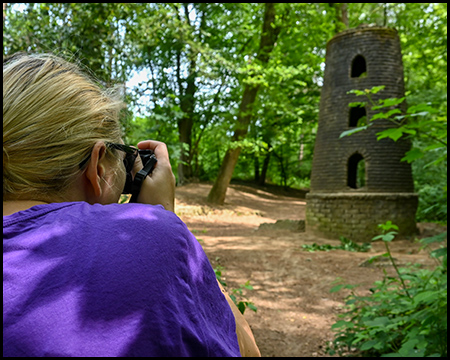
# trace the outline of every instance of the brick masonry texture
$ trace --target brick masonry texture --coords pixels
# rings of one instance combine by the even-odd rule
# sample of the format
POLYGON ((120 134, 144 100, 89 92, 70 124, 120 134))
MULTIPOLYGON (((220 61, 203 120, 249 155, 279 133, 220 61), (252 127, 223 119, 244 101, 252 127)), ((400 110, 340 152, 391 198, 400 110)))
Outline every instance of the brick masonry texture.
POLYGON ((361 193, 357 194, 341 193, 334 193, 330 194, 324 193, 308 193, 306 197, 307 201, 306 224, 307 231, 328 238, 336 238, 343 236, 353 241, 366 242, 380 233, 377 225, 390 220, 399 227, 399 237, 408 237, 417 233, 415 218, 418 199, 416 194, 412 193, 361 193))
MULTIPOLYGON (((384 90, 372 96, 373 100, 404 96, 403 68, 399 38, 396 30, 382 27, 360 27, 342 32, 331 39, 327 45, 326 65, 319 112, 319 122, 314 151, 311 179, 311 191, 308 197, 306 228, 330 236, 345 236, 358 241, 358 230, 363 237, 372 236, 374 225, 390 220, 402 226, 401 234, 408 235, 416 232, 414 221, 417 204, 410 163, 399 161, 411 147, 409 141, 401 139, 396 142, 390 139, 377 140, 376 132, 395 126, 387 120, 376 120, 369 129, 340 139, 341 133, 352 128, 349 121, 350 113, 349 102, 365 101, 366 98, 346 93, 353 89, 363 90, 382 85, 386 86, 384 90), (365 185, 357 190, 348 186, 349 158, 356 153, 364 157, 365 169, 365 185), (366 77, 351 77, 352 65, 353 61, 358 55, 364 58, 366 66, 366 77), (363 194, 378 195, 373 198, 363 194)), ((374 115, 373 111, 366 107, 367 119, 374 115)), ((407 109, 404 101, 398 107, 403 113, 407 109)))

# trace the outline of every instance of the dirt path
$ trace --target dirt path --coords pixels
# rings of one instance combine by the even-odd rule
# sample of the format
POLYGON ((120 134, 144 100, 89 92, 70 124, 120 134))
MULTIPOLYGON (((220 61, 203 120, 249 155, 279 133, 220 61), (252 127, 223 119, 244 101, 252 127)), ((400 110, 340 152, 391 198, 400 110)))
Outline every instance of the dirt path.
MULTIPOLYGON (((248 280, 254 289, 244 293, 257 308, 256 314, 247 308, 245 315, 253 331, 263 357, 280 356, 312 357, 326 356, 326 343, 334 338, 330 327, 334 323, 347 292, 329 293, 334 281, 339 277, 352 284, 362 284, 360 292, 367 292, 373 282, 382 278, 382 268, 378 266, 359 266, 369 257, 386 252, 382 243, 373 243, 370 253, 359 253, 336 250, 325 252, 319 251, 311 253, 302 250, 302 244, 323 244, 340 245, 340 241, 320 238, 304 232, 266 227, 259 229, 261 223, 274 223, 279 219, 305 220, 306 200, 301 192, 292 195, 264 188, 254 188, 244 185, 231 185, 227 192, 226 205, 219 207, 210 207, 204 202, 212 185, 205 184, 190 184, 176 189, 176 212, 201 243, 213 266, 223 266, 222 278, 227 284, 228 289, 237 288, 248 280)), ((397 240, 392 245, 392 253, 401 265, 411 262, 431 266, 432 262, 426 251, 420 249, 419 244, 406 240, 397 240)), ((430 236, 435 231, 432 225, 422 225, 430 236)), ((392 267, 386 265, 387 272, 393 271, 392 267)))

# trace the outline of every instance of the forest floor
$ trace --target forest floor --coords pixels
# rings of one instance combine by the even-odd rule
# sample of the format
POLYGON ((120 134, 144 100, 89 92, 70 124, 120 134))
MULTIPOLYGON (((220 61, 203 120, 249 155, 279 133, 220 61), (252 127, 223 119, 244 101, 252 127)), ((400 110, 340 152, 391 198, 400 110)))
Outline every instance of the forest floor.
MULTIPOLYGON (((304 220, 306 207, 305 192, 298 190, 285 191, 276 187, 259 187, 242 184, 232 184, 228 189, 225 205, 213 207, 206 204, 206 197, 212 185, 201 183, 194 183, 176 188, 176 213, 184 221, 200 242, 209 258, 213 268, 222 267, 222 278, 227 284, 227 290, 236 289, 249 280, 254 290, 244 290, 244 301, 250 301, 257 307, 257 313, 247 308, 245 316, 253 332, 263 357, 281 356, 286 357, 327 357, 326 346, 334 338, 330 326, 336 322, 345 298, 349 293, 342 290, 336 293, 329 292, 337 278, 348 284, 361 284, 357 291, 361 293, 368 293, 372 283, 383 278, 383 269, 393 274, 393 267, 386 263, 367 266, 364 262, 371 257, 385 252, 384 243, 374 242, 369 252, 352 252, 341 250, 307 252, 302 249, 303 244, 328 244, 339 247, 339 239, 324 239, 290 226, 260 225, 264 223, 273 224, 278 220, 304 220)), ((430 268, 434 264, 427 251, 420 248, 420 244, 411 240, 399 239, 391 243, 392 254, 400 266, 416 262, 430 268)), ((418 237, 430 236, 442 232, 443 228, 435 224, 418 224, 421 233, 418 237)))

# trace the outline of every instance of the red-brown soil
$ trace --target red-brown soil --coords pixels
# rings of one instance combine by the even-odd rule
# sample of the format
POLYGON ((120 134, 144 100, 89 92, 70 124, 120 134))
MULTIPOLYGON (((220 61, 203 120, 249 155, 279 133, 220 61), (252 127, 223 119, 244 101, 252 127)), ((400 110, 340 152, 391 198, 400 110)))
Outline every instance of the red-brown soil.
MULTIPOLYGON (((211 184, 195 183, 176 188, 176 212, 201 243, 213 267, 222 266, 222 278, 227 284, 228 292, 249 280, 254 290, 245 290, 244 295, 258 308, 256 313, 247 308, 245 316, 253 331, 263 357, 275 356, 318 357, 326 356, 326 345, 334 338, 330 327, 336 320, 348 292, 329 293, 336 279, 341 278, 344 283, 361 284, 359 292, 367 292, 374 282, 382 279, 383 267, 390 273, 394 271, 390 264, 361 266, 369 257, 386 252, 384 244, 376 241, 368 253, 338 250, 307 252, 302 249, 303 244, 320 244, 341 245, 338 239, 326 239, 304 232, 266 227, 259 229, 261 223, 274 223, 279 219, 305 220, 306 201, 303 191, 288 192, 270 187, 254 187, 247 185, 231 185, 228 190, 225 205, 212 207, 205 203, 211 184)), ((424 266, 433 266, 433 261, 417 242, 399 239, 391 243, 391 250, 399 265, 418 262, 424 266)), ((432 224, 418 224, 423 236, 439 233, 442 229, 432 224)))

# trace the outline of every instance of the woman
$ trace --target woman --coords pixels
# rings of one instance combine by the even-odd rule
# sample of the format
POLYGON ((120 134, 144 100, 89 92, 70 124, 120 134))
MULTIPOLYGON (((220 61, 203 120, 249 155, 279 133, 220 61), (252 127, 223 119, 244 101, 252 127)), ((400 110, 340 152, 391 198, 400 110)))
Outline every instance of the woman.
MULTIPOLYGON (((124 146, 121 138, 119 114, 124 105, 111 91, 104 91, 75 65, 52 55, 29 55, 19 54, 4 60, 3 69, 3 356, 261 356, 249 326, 218 282, 206 256, 201 247, 182 221, 173 213, 175 181, 165 143, 149 140, 140 142, 137 148, 152 150, 158 159, 153 172, 143 181, 136 204, 117 204, 125 184, 129 147, 124 146)), ((133 177, 143 166, 138 156, 133 166, 133 177)))

